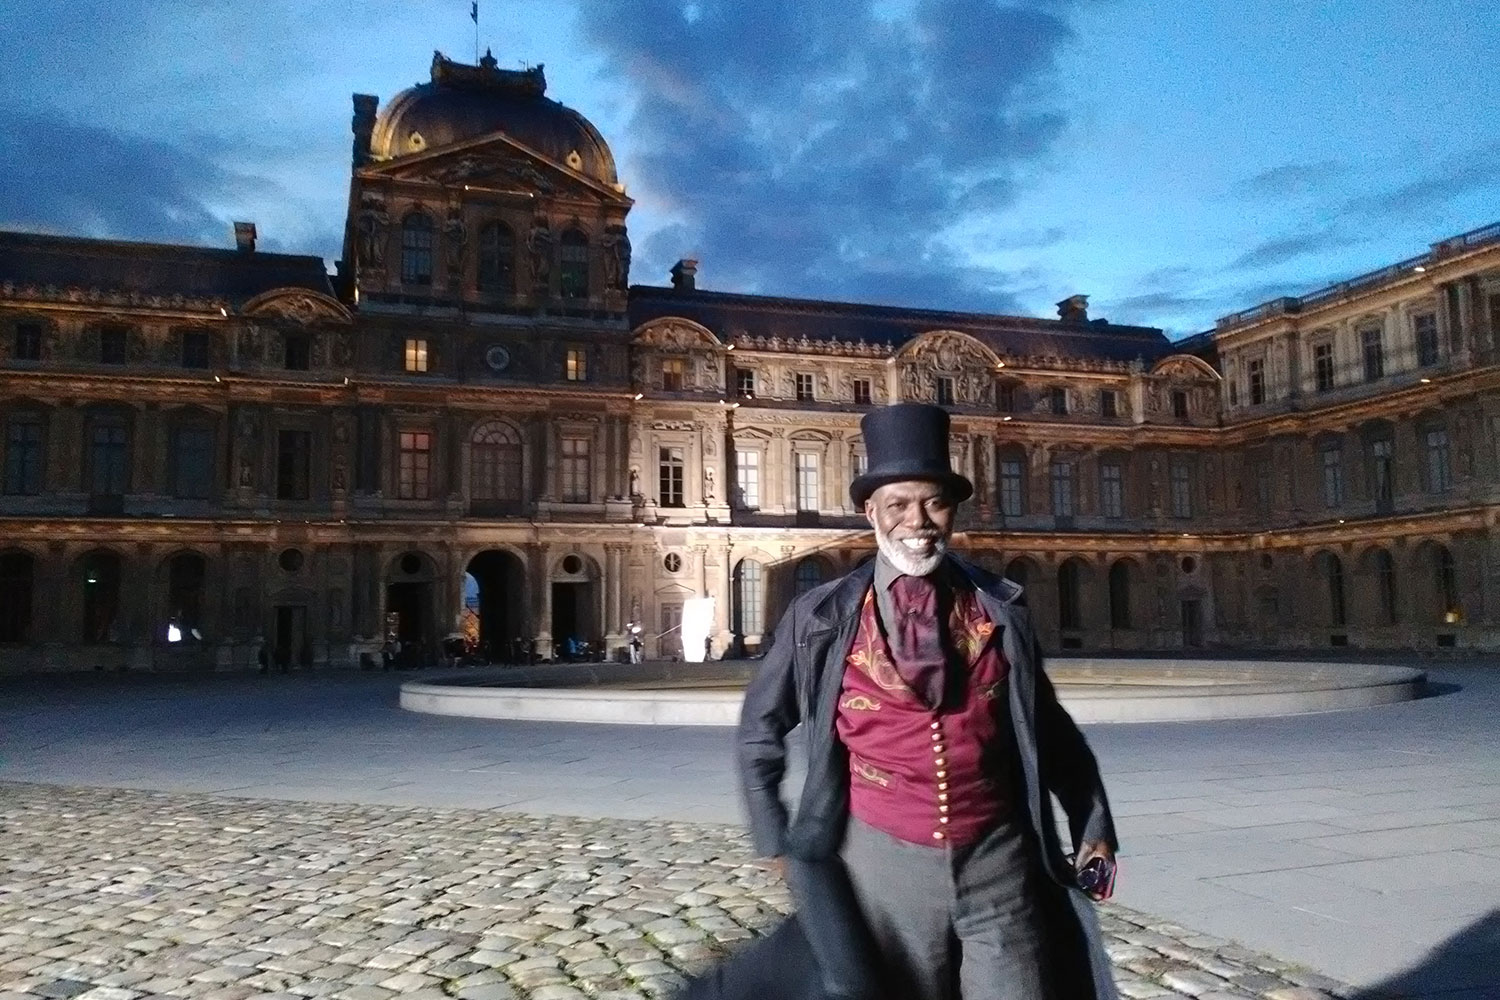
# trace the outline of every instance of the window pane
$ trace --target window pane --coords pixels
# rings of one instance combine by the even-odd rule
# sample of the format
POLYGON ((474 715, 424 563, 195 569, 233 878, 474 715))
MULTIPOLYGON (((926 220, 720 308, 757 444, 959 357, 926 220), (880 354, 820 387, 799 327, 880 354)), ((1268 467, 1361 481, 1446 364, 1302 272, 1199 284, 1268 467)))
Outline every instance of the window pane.
POLYGON ((563 437, 562 442, 562 497, 565 502, 588 502, 591 495, 591 475, 590 440, 585 437, 563 437))
POLYGON ((760 635, 764 630, 764 597, 763 568, 760 563, 753 560, 743 560, 737 566, 735 576, 735 631, 743 635, 760 635))
POLYGON ((1074 515, 1074 468, 1071 462, 1054 462, 1051 469, 1052 485, 1053 515, 1060 517, 1065 517, 1074 515))
POLYGON ((427 216, 417 212, 404 219, 402 237, 402 280, 404 284, 419 285, 430 285, 432 281, 432 255, 433 243, 432 220, 427 216))
POLYGON ((1436 493, 1446 492, 1452 488, 1452 479, 1448 437, 1445 429, 1434 429, 1427 432, 1426 438, 1428 458, 1428 485, 1430 491, 1436 493))
POLYGON ((665 359, 662 363, 662 370, 663 390, 668 391, 681 391, 683 387, 685 365, 683 359, 665 359))
POLYGON ((1113 463, 1107 463, 1101 466, 1101 511, 1105 517, 1117 519, 1123 517, 1123 475, 1121 466, 1113 463))
POLYGON ((586 353, 583 349, 573 348, 567 350, 565 362, 565 378, 569 381, 587 381, 587 358, 586 353))
POLYGON ((1334 368, 1331 344, 1321 344, 1316 346, 1314 350, 1316 384, 1318 392, 1325 392, 1331 390, 1334 385, 1334 368))
POLYGON ((1374 381, 1383 377, 1383 358, 1382 331, 1378 328, 1369 328, 1361 332, 1364 367, 1364 376, 1366 381, 1374 381))
POLYGON ((510 228, 500 223, 491 223, 483 228, 480 238, 477 277, 477 283, 480 290, 502 294, 514 294, 514 236, 510 228))
POLYGON ((855 379, 853 382, 853 391, 854 403, 857 405, 870 405, 872 396, 870 379, 855 379))
POLYGON ((127 432, 122 424, 110 423, 100 423, 94 425, 91 435, 91 475, 90 492, 97 496, 120 496, 127 491, 128 476, 127 459, 127 432))
POLYGON ((398 496, 402 499, 428 500, 430 493, 431 434, 427 432, 399 432, 398 496))
POLYGON ((1343 458, 1341 449, 1334 447, 1323 448, 1322 458, 1325 505, 1330 509, 1341 507, 1343 503, 1343 458))
POLYGON ((736 485, 738 493, 738 502, 741 507, 748 509, 758 509, 760 505, 759 484, 759 464, 760 453, 756 451, 736 451, 736 485))
POLYGON ((1005 459, 1000 462, 1000 503, 1002 515, 1013 517, 1022 516, 1024 500, 1024 463, 1019 459, 1005 459))
POLYGON ((813 375, 806 373, 798 373, 796 376, 796 397, 798 401, 812 401, 814 397, 814 390, 813 375))
POLYGON ((662 507, 684 507, 684 464, 683 449, 679 447, 665 447, 659 449, 659 494, 662 507))
POLYGON ((405 344, 405 370, 409 373, 424 373, 428 371, 428 341, 424 339, 406 339, 405 344))
POLYGON ((41 493, 43 452, 43 426, 40 420, 32 417, 19 417, 11 419, 7 428, 4 477, 4 493, 12 495, 35 495, 41 493))
POLYGON ((175 444, 174 492, 177 497, 187 499, 206 499, 211 496, 213 487, 213 468, 214 436, 212 430, 206 427, 182 427, 177 430, 175 444))
POLYGON ((13 359, 23 361, 39 361, 42 357, 43 325, 39 323, 28 322, 18 324, 15 331, 13 359))
POLYGON ((755 392, 755 375, 752 370, 738 369, 736 373, 736 384, 739 395, 743 398, 754 398, 755 392))
POLYGON ((1439 343, 1436 316, 1433 312, 1416 315, 1413 322, 1419 366, 1425 367, 1437 364, 1439 359, 1439 343))
POLYGON ((292 500, 307 500, 310 495, 311 433, 307 431, 286 429, 278 431, 278 470, 277 493, 279 499, 292 500))
POLYGON ((127 347, 128 331, 120 327, 106 327, 100 331, 100 359, 103 364, 124 364, 127 359, 127 347))
POLYGON ((562 233, 559 250, 560 295, 565 298, 586 298, 590 295, 589 282, 589 249, 587 235, 575 228, 562 233))
POLYGON ((797 452, 795 456, 797 509, 801 511, 816 511, 820 509, 819 496, 819 455, 808 452, 797 452))
POLYGON ((1171 492, 1173 517, 1188 518, 1192 516, 1192 491, 1191 470, 1185 462, 1175 461, 1171 468, 1171 492))
POLYGON ((954 383, 952 377, 939 377, 937 380, 937 401, 939 405, 953 405, 954 401, 954 383))
POLYGON ((209 367, 209 336, 206 331, 190 330, 182 332, 181 351, 181 363, 184 368, 205 369, 209 367))

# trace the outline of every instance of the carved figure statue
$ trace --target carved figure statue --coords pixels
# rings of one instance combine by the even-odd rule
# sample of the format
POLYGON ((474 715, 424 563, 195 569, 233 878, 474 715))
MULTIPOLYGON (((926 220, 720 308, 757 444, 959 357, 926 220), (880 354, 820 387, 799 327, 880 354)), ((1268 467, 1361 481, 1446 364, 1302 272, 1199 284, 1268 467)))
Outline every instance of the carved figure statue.
POLYGON ((444 242, 446 262, 451 273, 457 275, 462 272, 466 250, 466 228, 459 208, 455 207, 450 209, 444 231, 444 242))
POLYGON ((715 500, 716 494, 715 472, 711 466, 706 466, 704 470, 703 493, 703 497, 705 505, 711 504, 715 500))
POLYGON ((641 497, 640 488, 640 472, 638 467, 631 467, 629 475, 629 485, 630 495, 632 499, 641 497))
POLYGON ((385 267, 385 255, 389 218, 383 202, 376 198, 367 198, 363 200, 356 224, 359 238, 359 263, 363 265, 379 271, 385 267))
POLYGON ((625 226, 609 226, 602 239, 603 259, 606 271, 606 286, 624 292, 628 287, 632 248, 625 226))
POLYGON ((552 253, 552 234, 547 220, 541 216, 536 216, 533 221, 527 243, 530 257, 533 286, 539 296, 546 296, 550 288, 550 273, 552 253))

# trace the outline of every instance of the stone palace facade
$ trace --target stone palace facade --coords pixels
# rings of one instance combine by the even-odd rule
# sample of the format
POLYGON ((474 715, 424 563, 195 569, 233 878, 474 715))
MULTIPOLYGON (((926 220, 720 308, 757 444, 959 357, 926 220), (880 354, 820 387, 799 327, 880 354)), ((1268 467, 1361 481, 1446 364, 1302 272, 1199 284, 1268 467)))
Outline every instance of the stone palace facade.
POLYGON ((846 493, 864 458, 860 413, 899 399, 939 402, 954 414, 954 461, 977 485, 960 524, 959 549, 1024 584, 1050 649, 1500 647, 1500 225, 1438 242, 1421 256, 1307 295, 1253 307, 1186 341, 1089 317, 1084 295, 1062 300, 1058 320, 954 313, 719 293, 697 288, 695 260, 677 264, 669 287, 630 285, 629 199, 606 142, 586 119, 546 97, 544 74, 436 58, 430 80, 389 100, 356 94, 345 252, 332 277, 320 258, 260 252, 252 225, 237 224, 235 250, 0 233, 0 669, 226 669, 253 665, 262 642, 274 663, 350 667, 392 639, 425 660, 470 615, 491 655, 559 655, 568 637, 622 650, 630 621, 644 623, 648 655, 673 655, 684 600, 716 598, 715 657, 758 649, 790 598, 872 556, 872 539, 846 493))

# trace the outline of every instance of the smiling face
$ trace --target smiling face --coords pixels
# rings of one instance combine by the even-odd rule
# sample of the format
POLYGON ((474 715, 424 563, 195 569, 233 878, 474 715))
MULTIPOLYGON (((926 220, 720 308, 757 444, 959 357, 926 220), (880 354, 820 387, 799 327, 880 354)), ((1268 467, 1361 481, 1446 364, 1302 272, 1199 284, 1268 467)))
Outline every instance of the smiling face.
POLYGON ((940 483, 926 481, 904 481, 880 486, 865 503, 864 512, 875 531, 879 551, 898 571, 911 576, 926 576, 937 569, 947 551, 952 532, 956 506, 940 483))

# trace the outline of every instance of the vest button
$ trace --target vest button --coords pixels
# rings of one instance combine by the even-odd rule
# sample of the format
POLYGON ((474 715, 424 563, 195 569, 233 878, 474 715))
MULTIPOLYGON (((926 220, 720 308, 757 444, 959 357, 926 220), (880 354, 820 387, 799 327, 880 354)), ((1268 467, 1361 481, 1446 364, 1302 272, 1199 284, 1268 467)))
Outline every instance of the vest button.
POLYGON ((931 739, 934 741, 940 741, 942 738, 942 734, 938 732, 933 732, 931 735, 931 739))
MULTIPOLYGON (((937 786, 940 791, 946 791, 948 787, 948 783, 945 781, 940 781, 937 786)), ((943 773, 939 773, 938 777, 943 777, 943 773)))
POLYGON ((935 754, 940 754, 944 752, 944 748, 943 744, 939 743, 940 744, 934 744, 932 748, 935 754))
POLYGON ((930 729, 937 730, 940 728, 940 722, 936 721, 931 723, 930 729))
MULTIPOLYGON (((946 814, 949 810, 949 807, 945 804, 939 806, 940 813, 946 814)), ((945 814, 944 816, 940 820, 940 822, 947 822, 947 818, 945 814)))
MULTIPOLYGON (((939 756, 935 761, 936 766, 943 767, 946 763, 945 758, 939 756)), ((946 776, 945 772, 939 770, 938 775, 940 777, 946 776)))
MULTIPOLYGON (((935 773, 937 778, 942 779, 947 777, 947 772, 944 770, 939 770, 935 773)), ((937 762, 941 764, 942 760, 937 762)), ((946 787, 946 785, 942 785, 944 786, 939 787, 946 787)))
POLYGON ((940 830, 934 831, 932 836, 934 840, 944 840, 945 834, 940 830))
POLYGON ((939 822, 942 824, 947 824, 949 821, 949 817, 945 815, 939 817, 939 822))
MULTIPOLYGON (((946 802, 948 799, 948 795, 945 793, 939 793, 938 798, 939 802, 946 802)), ((942 808, 946 809, 946 805, 942 808)))

